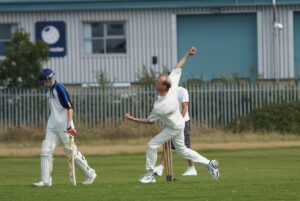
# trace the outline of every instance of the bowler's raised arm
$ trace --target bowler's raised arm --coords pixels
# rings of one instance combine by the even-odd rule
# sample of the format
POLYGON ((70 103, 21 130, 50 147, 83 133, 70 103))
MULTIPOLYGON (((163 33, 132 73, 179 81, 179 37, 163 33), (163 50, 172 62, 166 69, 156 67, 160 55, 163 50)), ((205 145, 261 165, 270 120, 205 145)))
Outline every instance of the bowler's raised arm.
POLYGON ((189 57, 194 55, 196 53, 197 49, 195 47, 191 47, 193 48, 190 48, 178 63, 176 64, 175 68, 181 68, 185 63, 189 57))

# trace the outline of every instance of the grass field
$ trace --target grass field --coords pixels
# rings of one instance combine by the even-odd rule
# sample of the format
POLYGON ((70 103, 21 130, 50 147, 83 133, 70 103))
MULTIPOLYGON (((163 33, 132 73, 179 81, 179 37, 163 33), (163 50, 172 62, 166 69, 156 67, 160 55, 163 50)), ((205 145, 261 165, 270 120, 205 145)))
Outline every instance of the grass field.
MULTIPOLYGON (((77 187, 72 187, 68 180, 67 160, 63 157, 55 157, 54 164, 53 178, 54 182, 52 188, 37 188, 31 186, 32 182, 39 180, 39 157, 16 157, 12 158, 6 157, 0 158, 0 201, 46 201, 50 200, 61 201, 116 201, 120 200, 131 201, 162 201, 166 200, 175 201, 201 200, 206 201, 242 201, 246 200, 253 201, 296 201, 300 200, 300 195, 299 191, 300 183, 300 148, 274 148, 272 149, 243 150, 227 151, 205 151, 201 153, 208 158, 218 158, 220 163, 220 168, 221 176, 219 181, 215 182, 208 174, 206 168, 200 165, 196 165, 199 173, 197 177, 186 177, 180 176, 186 167, 187 162, 174 154, 174 170, 177 181, 171 183, 165 182, 165 177, 159 177, 156 184, 144 185, 138 183, 137 180, 144 171, 145 154, 129 154, 98 156, 88 156, 87 158, 92 167, 96 169, 98 174, 98 178, 94 184, 89 186, 84 186, 79 184, 77 187)), ((78 180, 82 182, 83 176, 77 170, 78 180)))

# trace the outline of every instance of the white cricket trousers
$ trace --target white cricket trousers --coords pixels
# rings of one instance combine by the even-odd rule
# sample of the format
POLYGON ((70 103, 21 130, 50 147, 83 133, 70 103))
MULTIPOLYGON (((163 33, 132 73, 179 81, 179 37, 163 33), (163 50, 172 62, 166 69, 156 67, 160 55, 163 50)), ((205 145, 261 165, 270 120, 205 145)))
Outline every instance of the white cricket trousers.
POLYGON ((166 142, 170 140, 172 140, 173 143, 175 147, 176 152, 181 156, 186 159, 193 160, 191 161, 197 162, 206 166, 208 166, 209 162, 209 160, 201 155, 195 151, 191 149, 186 147, 184 143, 184 128, 180 129, 174 129, 167 127, 165 127, 161 132, 151 139, 147 145, 146 160, 146 170, 149 171, 153 171, 154 168, 157 160, 157 148, 166 142))

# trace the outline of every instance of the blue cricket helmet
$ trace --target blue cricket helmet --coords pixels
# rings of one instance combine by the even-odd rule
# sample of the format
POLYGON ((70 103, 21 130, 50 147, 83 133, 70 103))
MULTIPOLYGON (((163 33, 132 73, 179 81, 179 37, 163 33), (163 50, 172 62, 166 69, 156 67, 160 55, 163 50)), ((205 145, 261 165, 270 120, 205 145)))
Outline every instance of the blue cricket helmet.
POLYGON ((54 71, 49 68, 44 68, 46 69, 42 69, 39 74, 39 82, 42 83, 49 79, 54 77, 55 74, 54 71))

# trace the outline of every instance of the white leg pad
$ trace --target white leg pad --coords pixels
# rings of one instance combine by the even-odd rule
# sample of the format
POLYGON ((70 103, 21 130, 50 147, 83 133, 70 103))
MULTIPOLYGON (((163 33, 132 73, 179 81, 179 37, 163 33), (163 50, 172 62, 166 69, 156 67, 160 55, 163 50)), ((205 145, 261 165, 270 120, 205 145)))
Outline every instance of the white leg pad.
POLYGON ((49 183, 51 180, 51 175, 53 167, 53 152, 55 148, 55 143, 50 141, 44 140, 42 144, 40 156, 41 162, 41 178, 45 183, 49 183))
POLYGON ((86 178, 91 178, 95 172, 95 170, 91 169, 88 164, 84 156, 77 150, 77 152, 75 152, 75 156, 74 161, 75 159, 75 164, 81 169, 84 174, 86 178))
MULTIPOLYGON (((86 178, 90 178, 94 175, 95 171, 94 169, 90 168, 90 167, 87 162, 85 158, 77 148, 77 146, 73 143, 72 147, 74 156, 74 160, 77 167, 79 167, 84 174, 86 178)), ((65 146, 64 149, 65 152, 68 156, 70 152, 68 146, 65 146)))

